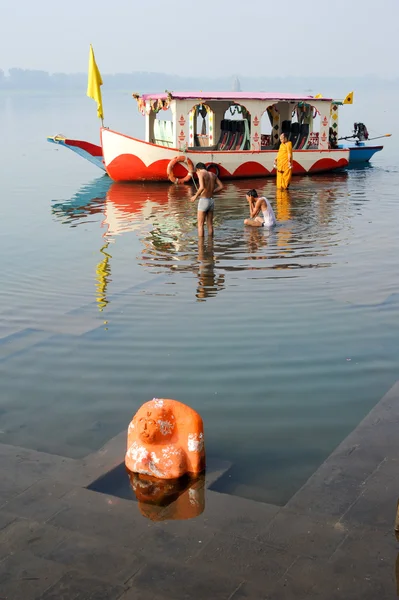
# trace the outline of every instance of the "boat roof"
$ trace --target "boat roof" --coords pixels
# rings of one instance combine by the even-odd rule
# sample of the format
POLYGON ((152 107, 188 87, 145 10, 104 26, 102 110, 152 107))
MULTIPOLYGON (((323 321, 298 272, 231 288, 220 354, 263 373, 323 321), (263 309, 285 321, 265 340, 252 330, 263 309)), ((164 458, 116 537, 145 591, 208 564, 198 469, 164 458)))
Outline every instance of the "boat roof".
POLYGON ((326 101, 331 102, 332 98, 316 98, 313 96, 306 96, 295 94, 291 94, 272 92, 274 93, 266 92, 207 92, 198 91, 194 92, 171 92, 169 95, 168 92, 155 94, 143 94, 142 97, 144 101, 151 100, 164 100, 171 97, 179 100, 190 99, 213 100, 270 100, 293 101, 304 101, 309 100, 326 101))

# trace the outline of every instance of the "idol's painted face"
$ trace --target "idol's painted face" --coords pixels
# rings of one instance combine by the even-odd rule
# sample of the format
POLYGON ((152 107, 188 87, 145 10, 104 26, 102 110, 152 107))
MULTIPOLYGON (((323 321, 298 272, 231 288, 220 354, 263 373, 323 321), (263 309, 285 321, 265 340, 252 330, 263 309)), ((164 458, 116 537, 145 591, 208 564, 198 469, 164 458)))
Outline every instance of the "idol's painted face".
POLYGON ((154 442, 157 436, 158 427, 156 421, 152 416, 152 412, 147 412, 146 417, 142 417, 139 421, 138 425, 139 433, 140 437, 144 443, 150 443, 154 442))
POLYGON ((138 433, 141 440, 147 444, 159 442, 164 442, 172 437, 174 429, 174 417, 166 411, 162 409, 156 409, 145 412, 147 413, 138 420, 138 433))

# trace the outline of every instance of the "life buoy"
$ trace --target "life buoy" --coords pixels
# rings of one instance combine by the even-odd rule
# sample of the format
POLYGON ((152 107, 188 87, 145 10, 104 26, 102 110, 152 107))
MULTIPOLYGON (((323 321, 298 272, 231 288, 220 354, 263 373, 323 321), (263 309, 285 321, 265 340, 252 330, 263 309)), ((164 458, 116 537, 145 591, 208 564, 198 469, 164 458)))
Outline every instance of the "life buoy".
POLYGON ((167 175, 169 179, 172 183, 185 183, 190 180, 191 177, 194 172, 194 166, 191 160, 187 156, 181 155, 182 156, 177 156, 169 162, 167 169, 167 175), (184 178, 178 179, 174 174, 174 168, 177 163, 184 163, 187 169, 187 174, 184 178))
POLYGON ((219 178, 220 172, 219 166, 218 165, 214 163, 211 163, 206 166, 206 170, 215 174, 217 178, 219 178))

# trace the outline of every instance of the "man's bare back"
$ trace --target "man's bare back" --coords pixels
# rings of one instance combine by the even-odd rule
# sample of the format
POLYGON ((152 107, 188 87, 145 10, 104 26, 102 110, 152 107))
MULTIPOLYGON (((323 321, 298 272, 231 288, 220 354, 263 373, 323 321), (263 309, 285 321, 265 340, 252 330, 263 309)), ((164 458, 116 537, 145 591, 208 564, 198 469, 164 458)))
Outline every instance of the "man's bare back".
POLYGON ((206 219, 208 230, 208 235, 213 236, 213 212, 214 206, 213 195, 223 189, 223 185, 219 179, 215 174, 208 171, 203 163, 198 163, 196 166, 196 170, 199 182, 199 186, 195 194, 191 199, 193 202, 200 198, 198 205, 198 233, 199 237, 203 237, 204 233, 204 224, 206 219))
POLYGON ((200 185, 203 189, 201 196, 208 198, 212 198, 215 190, 217 177, 214 173, 207 171, 199 171, 199 181, 200 185))

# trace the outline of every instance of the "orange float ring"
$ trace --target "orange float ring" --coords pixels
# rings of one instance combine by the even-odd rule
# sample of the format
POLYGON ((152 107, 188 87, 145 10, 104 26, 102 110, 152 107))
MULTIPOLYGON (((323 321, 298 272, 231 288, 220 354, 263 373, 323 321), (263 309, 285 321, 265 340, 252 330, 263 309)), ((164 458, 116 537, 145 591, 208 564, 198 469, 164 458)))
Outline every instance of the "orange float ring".
POLYGON ((191 177, 194 172, 194 166, 192 161, 186 156, 180 155, 171 160, 168 165, 167 170, 168 179, 173 183, 185 183, 189 181, 191 177), (184 163, 186 166, 188 171, 186 177, 179 179, 174 175, 174 168, 177 163, 184 163))

